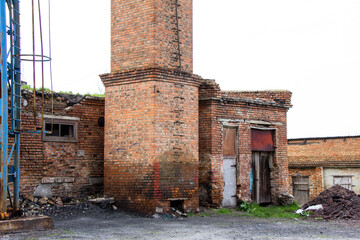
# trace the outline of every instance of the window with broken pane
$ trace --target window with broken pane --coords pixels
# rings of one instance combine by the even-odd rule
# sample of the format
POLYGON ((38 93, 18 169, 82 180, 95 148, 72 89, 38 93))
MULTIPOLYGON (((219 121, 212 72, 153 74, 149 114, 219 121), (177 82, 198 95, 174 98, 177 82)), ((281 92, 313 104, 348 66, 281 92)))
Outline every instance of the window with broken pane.
POLYGON ((43 141, 50 141, 69 142, 76 142, 77 140, 77 121, 65 120, 54 119, 54 120, 49 119, 44 121, 44 125, 45 131, 43 135, 43 141))

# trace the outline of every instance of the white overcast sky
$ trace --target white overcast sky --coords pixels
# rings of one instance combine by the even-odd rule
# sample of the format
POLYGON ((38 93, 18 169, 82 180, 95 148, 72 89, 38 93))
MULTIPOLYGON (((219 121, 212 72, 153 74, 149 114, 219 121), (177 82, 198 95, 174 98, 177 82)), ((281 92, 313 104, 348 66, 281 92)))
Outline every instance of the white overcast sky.
MULTIPOLYGON (((356 135, 360 135, 359 81, 360 77, 360 0, 193 0, 194 8, 194 73, 203 77, 216 80, 223 90, 252 90, 285 89, 293 91, 292 106, 288 115, 288 138, 356 135)), ((97 93, 103 90, 98 75, 110 72, 110 0, 51 0, 51 25, 54 90, 70 91, 84 93, 97 93)), ((31 53, 31 0, 21 0, 22 23, 22 43, 23 53, 31 53)), ((48 26, 48 0, 41 0, 42 8, 44 40, 47 44, 48 26)), ((23 79, 32 85, 32 63, 23 63, 23 79)), ((46 87, 50 87, 50 81, 46 70, 46 87)), ((37 87, 40 87, 40 78, 37 78, 37 87)), ((39 53, 39 45, 37 40, 37 53, 39 53)), ((41 72, 37 71, 37 76, 41 77, 41 72)), ((50 54, 46 48, 45 55, 50 54)), ((44 64, 47 70, 49 64, 44 64)), ((41 70, 38 63, 37 70, 41 70)))

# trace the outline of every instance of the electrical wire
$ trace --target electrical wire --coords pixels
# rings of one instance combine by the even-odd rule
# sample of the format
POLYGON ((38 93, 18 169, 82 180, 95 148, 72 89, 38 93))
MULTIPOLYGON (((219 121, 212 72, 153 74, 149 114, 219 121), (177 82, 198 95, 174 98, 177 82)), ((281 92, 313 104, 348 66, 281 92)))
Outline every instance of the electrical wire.
POLYGON ((53 83, 52 66, 52 60, 51 43, 51 7, 50 0, 48 0, 48 15, 49 33, 49 56, 50 60, 49 65, 50 69, 50 73, 51 91, 51 116, 52 114, 51 123, 51 133, 53 132, 53 128, 54 110, 54 98, 53 83))
POLYGON ((35 69, 36 71, 35 52, 35 13, 34 4, 34 0, 32 0, 32 38, 33 56, 33 89, 34 87, 33 96, 33 108, 34 126, 34 131, 36 131, 36 76, 35 69))
POLYGON ((43 133, 44 129, 44 123, 43 125, 44 119, 44 100, 45 102, 44 95, 44 53, 43 42, 42 27, 41 10, 40 4, 40 0, 38 0, 38 5, 39 23, 40 36, 41 54, 41 61, 42 79, 42 103, 41 110, 42 114, 41 119, 41 133, 43 133))

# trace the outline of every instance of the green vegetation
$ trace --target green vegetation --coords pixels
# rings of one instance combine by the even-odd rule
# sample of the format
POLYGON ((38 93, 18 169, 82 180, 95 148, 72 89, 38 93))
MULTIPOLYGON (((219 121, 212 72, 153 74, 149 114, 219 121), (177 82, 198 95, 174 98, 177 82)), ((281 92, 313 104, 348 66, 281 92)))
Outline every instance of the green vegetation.
POLYGON ((243 202, 236 210, 248 213, 246 215, 255 217, 266 218, 301 218, 306 217, 306 215, 304 216, 300 214, 295 213, 296 210, 300 208, 298 204, 295 201, 293 204, 284 206, 270 206, 264 207, 259 205, 255 203, 247 203, 243 202))
POLYGON ((29 85, 22 85, 21 88, 24 89, 29 90, 33 90, 33 88, 29 85))
POLYGON ((232 213, 232 210, 230 209, 225 208, 221 208, 217 210, 216 213, 217 214, 219 215, 230 214, 232 213))
MULTIPOLYGON (((78 93, 74 93, 71 91, 59 91, 58 93, 62 94, 77 95, 81 95, 97 97, 105 97, 105 94, 91 93, 82 94, 78 93)), ((24 89, 33 91, 35 89, 33 88, 29 85, 22 85, 21 88, 24 89)), ((47 88, 44 88, 44 92, 51 92, 51 89, 47 88)), ((42 90, 42 88, 38 88, 35 90, 41 92, 42 90)))

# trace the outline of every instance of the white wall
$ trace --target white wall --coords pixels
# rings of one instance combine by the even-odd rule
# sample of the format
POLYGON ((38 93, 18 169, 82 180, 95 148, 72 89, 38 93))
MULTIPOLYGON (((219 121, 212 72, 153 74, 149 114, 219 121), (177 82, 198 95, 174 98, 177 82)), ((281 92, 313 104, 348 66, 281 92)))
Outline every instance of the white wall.
POLYGON ((324 175, 324 187, 325 189, 329 188, 334 185, 333 184, 333 176, 352 176, 352 189, 355 193, 360 194, 360 168, 324 168, 323 177, 324 175))

